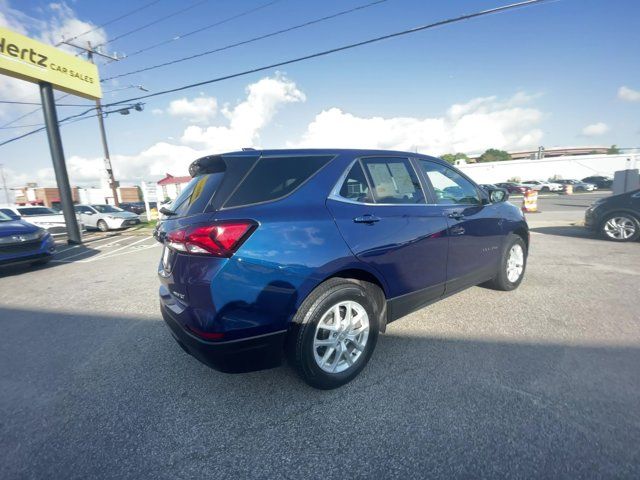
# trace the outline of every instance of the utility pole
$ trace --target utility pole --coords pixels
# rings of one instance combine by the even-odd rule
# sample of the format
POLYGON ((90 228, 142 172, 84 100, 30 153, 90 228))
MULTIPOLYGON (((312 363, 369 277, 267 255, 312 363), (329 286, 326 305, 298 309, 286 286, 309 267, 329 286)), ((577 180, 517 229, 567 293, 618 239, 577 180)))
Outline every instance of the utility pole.
POLYGON ((5 200, 7 204, 11 203, 9 199, 9 192, 7 187, 5 174, 4 171, 4 165, 0 163, 0 176, 2 180, 3 185, 3 189, 5 193, 5 200))
MULTIPOLYGON (((104 155, 104 163, 113 197, 115 206, 119 206, 118 191, 117 193, 118 182, 115 180, 113 172, 104 124, 103 111, 100 99, 96 99, 96 107, 97 115, 104 155)), ((87 42, 87 47, 84 47, 67 42, 63 42, 63 43, 85 51, 88 57, 88 60, 94 63, 94 54, 107 58, 113 61, 118 61, 119 57, 104 54, 93 49, 90 42, 87 42)))

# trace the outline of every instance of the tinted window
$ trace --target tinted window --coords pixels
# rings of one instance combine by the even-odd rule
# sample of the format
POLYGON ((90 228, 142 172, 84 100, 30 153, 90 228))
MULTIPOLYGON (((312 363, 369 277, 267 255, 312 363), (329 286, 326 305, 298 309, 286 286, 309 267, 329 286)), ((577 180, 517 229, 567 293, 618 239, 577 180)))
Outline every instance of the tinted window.
POLYGON ((74 206, 74 211, 75 209, 76 213, 88 213, 90 214, 95 212, 90 208, 86 206, 74 206))
POLYGON ((15 213, 8 209, 0 209, 0 220, 4 221, 8 221, 14 219, 12 218, 16 216, 15 213))
POLYGON ((179 196, 167 207, 179 216, 187 216, 195 214, 203 213, 224 177, 225 173, 213 173, 199 175, 193 178, 182 190, 179 196))
POLYGON ((411 204, 424 203, 424 195, 418 179, 408 159, 402 158, 368 158, 362 160, 371 181, 375 201, 379 203, 402 204, 411 204))
POLYGON ((481 202, 477 190, 473 184, 452 169, 440 164, 424 160, 420 160, 420 164, 433 187, 435 192, 437 202, 440 204, 480 204, 481 202))
POLYGON ((291 193, 333 158, 332 156, 303 156, 299 157, 263 157, 259 159, 255 166, 227 201, 224 207, 232 207, 253 204, 278 199, 291 193))
POLYGON ((344 181, 339 192, 339 196, 355 201, 369 203, 373 201, 370 193, 368 184, 361 166, 359 162, 356 162, 351 168, 344 181))
POLYGON ((54 210, 44 207, 33 207, 29 208, 17 208, 18 212, 23 216, 47 215, 55 214, 54 210))

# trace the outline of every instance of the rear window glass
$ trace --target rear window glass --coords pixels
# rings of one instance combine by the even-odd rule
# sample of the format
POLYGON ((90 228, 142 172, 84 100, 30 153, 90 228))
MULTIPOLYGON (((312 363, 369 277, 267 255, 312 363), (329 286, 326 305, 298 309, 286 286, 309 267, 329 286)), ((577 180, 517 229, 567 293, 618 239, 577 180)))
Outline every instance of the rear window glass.
POLYGON ((33 207, 31 208, 18 208, 19 213, 24 216, 47 215, 55 214, 56 212, 48 208, 44 207, 33 207))
POLYGON ((173 201, 169 207, 178 216, 186 216, 203 213, 224 177, 224 173, 212 173, 199 175, 193 178, 182 190, 179 196, 173 201))
POLYGON ((264 202, 281 198, 291 193, 333 158, 333 156, 296 156, 292 157, 261 157, 255 166, 227 201, 224 207, 234 207, 264 202))

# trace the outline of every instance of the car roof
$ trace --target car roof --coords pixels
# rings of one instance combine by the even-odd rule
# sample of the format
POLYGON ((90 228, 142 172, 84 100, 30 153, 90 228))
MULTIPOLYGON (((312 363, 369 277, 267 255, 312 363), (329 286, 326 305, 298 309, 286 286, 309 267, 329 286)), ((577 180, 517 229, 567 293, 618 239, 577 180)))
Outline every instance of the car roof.
POLYGON ((446 165, 450 165, 449 163, 435 156, 411 152, 390 150, 374 149, 355 149, 333 148, 307 148, 305 149, 272 149, 250 150, 235 151, 219 154, 223 156, 254 156, 301 155, 336 155, 347 154, 355 157, 359 156, 384 155, 397 155, 429 159, 435 160, 446 165))

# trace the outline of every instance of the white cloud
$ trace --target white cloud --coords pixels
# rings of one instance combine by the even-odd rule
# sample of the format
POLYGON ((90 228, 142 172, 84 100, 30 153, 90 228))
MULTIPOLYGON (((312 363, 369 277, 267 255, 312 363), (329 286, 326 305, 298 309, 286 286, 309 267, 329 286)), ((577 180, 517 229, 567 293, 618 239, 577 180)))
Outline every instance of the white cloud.
POLYGON ((625 86, 621 86, 618 90, 617 94, 618 98, 624 101, 632 102, 636 102, 640 101, 640 91, 635 90, 625 86))
MULTIPOLYGON (((164 142, 158 142, 134 155, 122 155, 112 154, 112 163, 116 178, 125 183, 138 183, 143 180, 163 177, 167 172, 176 175, 186 175, 191 162, 197 158, 215 152, 238 150, 243 147, 255 145, 261 130, 269 124, 281 106, 288 103, 303 101, 305 97, 292 81, 281 75, 266 77, 248 86, 246 99, 233 107, 225 106, 222 112, 228 125, 204 128, 192 125, 185 129, 179 144, 164 142)), ((99 184, 105 174, 102 157, 88 158, 72 156, 67 159, 67 166, 71 183, 81 185, 99 184)), ((46 185, 54 185, 54 177, 52 169, 48 168, 34 173, 24 173, 10 172, 11 185, 18 185, 33 181, 46 185)), ((217 104, 217 99, 211 98, 210 104, 217 104)))
POLYGON ((184 143, 194 145, 216 152, 234 150, 255 145, 259 140, 259 133, 271 120, 281 106, 285 104, 305 101, 305 94, 297 88, 296 84, 279 74, 274 77, 264 78, 247 87, 247 99, 232 108, 226 105, 222 110, 222 114, 229 122, 228 126, 213 126, 205 128, 190 125, 185 131, 181 139, 184 143))
POLYGON ((582 130, 582 135, 589 137, 599 136, 604 134, 609 131, 609 126, 603 122, 599 122, 585 126, 582 130))
POLYGON ((201 96, 190 100, 183 98, 171 101, 167 113, 173 116, 184 118, 197 123, 204 123, 214 118, 217 112, 217 100, 212 97, 201 96))
MULTIPOLYGON (((55 44, 64 38, 69 38, 95 28, 93 23, 83 21, 77 18, 74 11, 65 3, 51 3, 45 9, 46 20, 38 19, 27 15, 11 7, 7 0, 0 0, 0 26, 5 27, 49 44, 55 44)), ((27 102, 39 102, 40 98, 37 86, 31 83, 0 75, 0 91, 4 97, 27 102)), ((37 108, 31 105, 1 105, 0 110, 0 119, 4 122, 37 108)), ((107 36, 103 29, 98 29, 80 38, 79 43, 91 41, 94 46, 107 40, 107 36)), ((74 53, 78 51, 72 47, 62 45, 61 48, 74 53)), ((33 121, 23 121, 18 124, 25 124, 34 123, 33 121)), ((25 120, 38 117, 35 115, 25 120)))
POLYGON ((438 117, 367 117, 359 117, 335 107, 320 112, 310 124, 300 140, 288 143, 290 146, 311 147, 330 147, 371 148, 419 151, 434 154, 454 152, 477 153, 491 147, 503 149, 520 149, 538 146, 543 135, 541 130, 536 127, 542 118, 542 112, 534 108, 519 106, 530 101, 535 97, 519 93, 505 101, 500 101, 496 96, 476 98, 461 104, 456 104, 449 108, 445 115, 438 117))

